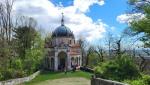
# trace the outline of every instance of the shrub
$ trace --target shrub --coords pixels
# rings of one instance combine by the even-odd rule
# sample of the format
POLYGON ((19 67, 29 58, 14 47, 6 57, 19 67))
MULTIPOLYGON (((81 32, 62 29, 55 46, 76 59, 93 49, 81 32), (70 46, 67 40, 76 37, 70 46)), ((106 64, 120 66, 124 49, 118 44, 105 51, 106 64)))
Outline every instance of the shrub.
POLYGON ((95 74, 99 77, 105 78, 108 79, 121 81, 125 79, 134 79, 139 77, 140 75, 139 71, 134 63, 134 62, 131 57, 130 57, 126 55, 120 55, 122 56, 118 56, 116 59, 102 63, 100 65, 95 68, 95 74))
POLYGON ((14 70, 12 69, 3 69, 1 73, 3 75, 2 80, 5 80, 10 79, 14 77, 13 74, 14 74, 14 70))
POLYGON ((1 71, 0 73, 0 81, 2 78, 3 77, 1 71))
POLYGON ((150 76, 146 75, 143 75, 142 80, 143 78, 143 80, 146 85, 150 85, 150 76))
POLYGON ((12 63, 12 68, 15 69, 20 69, 21 70, 23 68, 22 61, 21 59, 15 59, 12 63))
POLYGON ((16 70, 14 73, 14 78, 20 78, 28 75, 22 70, 16 70))
POLYGON ((135 80, 125 80, 124 82, 129 84, 132 85, 150 85, 150 76, 146 75, 144 75, 140 78, 135 80))

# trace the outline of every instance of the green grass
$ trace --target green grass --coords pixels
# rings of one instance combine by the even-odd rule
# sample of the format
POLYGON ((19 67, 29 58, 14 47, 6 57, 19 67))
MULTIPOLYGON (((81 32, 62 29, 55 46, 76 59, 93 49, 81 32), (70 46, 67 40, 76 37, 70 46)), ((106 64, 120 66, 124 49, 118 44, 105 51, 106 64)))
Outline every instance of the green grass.
POLYGON ((34 79, 32 81, 24 83, 26 84, 24 85, 32 85, 33 83, 37 83, 42 82, 48 80, 58 79, 63 78, 76 77, 82 77, 88 79, 90 79, 92 74, 87 72, 79 71, 75 71, 77 72, 67 72, 67 74, 66 74, 63 72, 43 72, 34 79))

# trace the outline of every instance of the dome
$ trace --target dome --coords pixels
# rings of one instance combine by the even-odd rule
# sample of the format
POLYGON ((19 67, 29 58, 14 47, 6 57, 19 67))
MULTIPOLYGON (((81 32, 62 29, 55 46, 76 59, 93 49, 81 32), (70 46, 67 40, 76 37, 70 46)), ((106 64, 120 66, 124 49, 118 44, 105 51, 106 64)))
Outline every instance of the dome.
POLYGON ((60 26, 54 30, 53 34, 52 32, 52 37, 73 37, 74 38, 73 32, 67 27, 64 25, 62 25, 60 26))
POLYGON ((54 32, 52 34, 52 38, 55 37, 70 37, 74 38, 73 32, 67 27, 64 25, 64 17, 62 12, 61 26, 60 26, 54 30, 54 32))

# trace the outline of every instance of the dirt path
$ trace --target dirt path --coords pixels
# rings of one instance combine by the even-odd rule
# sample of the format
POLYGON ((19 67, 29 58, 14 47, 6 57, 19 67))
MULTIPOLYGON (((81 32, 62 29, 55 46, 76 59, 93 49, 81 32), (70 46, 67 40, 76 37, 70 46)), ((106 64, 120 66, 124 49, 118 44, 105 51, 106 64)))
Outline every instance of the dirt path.
POLYGON ((78 77, 74 78, 66 78, 51 80, 49 80, 42 82, 34 84, 35 85, 90 85, 90 80, 83 78, 78 77))

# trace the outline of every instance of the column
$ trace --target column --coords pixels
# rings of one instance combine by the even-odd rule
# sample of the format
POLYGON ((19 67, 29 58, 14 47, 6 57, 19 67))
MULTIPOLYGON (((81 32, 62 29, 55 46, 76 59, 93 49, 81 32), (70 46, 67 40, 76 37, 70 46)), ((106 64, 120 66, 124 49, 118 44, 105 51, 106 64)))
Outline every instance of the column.
POLYGON ((68 52, 67 54, 67 62, 68 68, 67 66, 68 70, 71 70, 71 56, 69 56, 68 52))
POLYGON ((79 56, 80 60, 80 66, 82 66, 82 58, 83 57, 79 56))
POLYGON ((55 52, 54 63, 54 70, 57 71, 58 69, 58 54, 59 53, 55 52))

